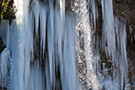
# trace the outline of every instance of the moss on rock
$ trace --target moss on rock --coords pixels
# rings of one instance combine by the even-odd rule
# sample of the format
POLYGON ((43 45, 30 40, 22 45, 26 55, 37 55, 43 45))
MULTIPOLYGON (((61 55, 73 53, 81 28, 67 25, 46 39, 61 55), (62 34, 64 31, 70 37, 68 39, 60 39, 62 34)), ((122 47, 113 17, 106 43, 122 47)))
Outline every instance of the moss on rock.
POLYGON ((15 17, 16 9, 15 10, 16 7, 14 5, 14 1, 12 0, 1 0, 0 3, 0 13, 1 17, 0 15, 0 21, 1 19, 5 20, 9 20, 9 21, 11 25, 11 21, 16 18, 15 17))

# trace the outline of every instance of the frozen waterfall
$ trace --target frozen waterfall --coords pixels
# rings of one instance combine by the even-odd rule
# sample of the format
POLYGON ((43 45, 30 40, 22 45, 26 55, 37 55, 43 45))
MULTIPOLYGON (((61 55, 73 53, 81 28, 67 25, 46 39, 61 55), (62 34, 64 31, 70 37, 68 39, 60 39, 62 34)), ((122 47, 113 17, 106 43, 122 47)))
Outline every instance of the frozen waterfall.
POLYGON ((128 66, 126 44, 126 27, 125 20, 117 18, 113 13, 113 0, 98 0, 101 4, 102 8, 102 20, 103 20, 101 36, 95 35, 96 32, 98 32, 96 27, 98 20, 98 8, 96 4, 97 0, 70 0, 69 1, 63 0, 13 0, 17 8, 16 18, 10 26, 8 21, 2 21, 0 25, 0 35, 6 47, 0 55, 0 87, 4 90, 5 87, 8 90, 130 90, 129 86, 130 86, 128 79, 128 66), (68 9, 70 10, 66 10, 67 5, 69 6, 68 9))

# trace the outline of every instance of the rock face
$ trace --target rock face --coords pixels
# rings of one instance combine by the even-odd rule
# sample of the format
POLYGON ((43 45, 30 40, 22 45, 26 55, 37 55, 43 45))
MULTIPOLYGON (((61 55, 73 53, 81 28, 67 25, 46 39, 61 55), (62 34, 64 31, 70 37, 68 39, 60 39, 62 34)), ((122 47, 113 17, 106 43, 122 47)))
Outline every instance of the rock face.
MULTIPOLYGON (((124 20, 125 23, 126 21, 126 35, 127 33, 126 41, 126 45, 128 60, 128 68, 129 82, 131 85, 131 90, 135 90, 135 64, 134 66, 135 62, 135 47, 134 49, 135 45, 135 7, 134 3, 135 5, 135 0, 112 0, 113 2, 113 9, 114 17, 115 15, 118 19, 123 20, 124 20)), ((96 30, 94 34, 95 34, 95 40, 100 40, 102 37, 102 27, 103 29, 102 25, 103 21, 102 16, 102 9, 101 0, 95 0, 96 2, 96 4, 98 8, 98 16, 97 16, 98 18, 96 26, 96 30)), ((99 48, 99 52, 101 56, 101 62, 104 62, 108 64, 107 60, 106 62, 105 59, 106 61, 105 51, 102 50, 102 46, 101 48, 99 44, 98 46, 99 48)), ((111 67, 112 65, 110 64, 107 66, 111 67)))
POLYGON ((2 39, 0 37, 0 55, 1 53, 4 49, 6 47, 3 43, 2 39))
MULTIPOLYGON (((117 16, 121 21, 121 19, 125 21, 126 23, 127 36, 126 40, 127 38, 126 44, 128 45, 126 45, 128 60, 128 65, 129 69, 128 67, 129 82, 131 85, 131 90, 135 90, 135 76, 134 78, 135 74, 135 47, 134 49, 135 45, 135 7, 134 3, 135 5, 135 0, 113 0, 113 8, 114 16, 117 16)), ((96 23, 96 30, 94 34, 96 36, 95 38, 96 40, 100 40, 102 37, 102 25, 103 21, 102 16, 102 9, 101 0, 95 0, 96 6, 97 4, 98 12, 98 19, 96 23)), ((112 63, 107 62, 105 54, 105 52, 101 50, 99 50, 99 52, 101 56, 101 62, 103 62, 107 63, 107 66, 106 67, 110 68, 112 67, 112 63)), ((69 1, 66 1, 66 11, 67 11, 71 10, 73 2, 69 1)), ((100 49, 101 49, 100 45, 98 45, 100 49)), ((110 71, 109 73, 111 73, 110 71)), ((91 13, 91 10, 90 11, 91 13)))
POLYGON ((131 84, 135 87, 135 76, 134 78, 135 74, 135 65, 134 67, 135 61, 135 47, 134 49, 135 45, 135 7, 134 3, 135 5, 135 0, 114 0, 114 14, 120 18, 124 18, 126 19, 127 27, 127 52, 128 58, 129 70, 128 68, 129 72, 129 76, 130 80, 129 80, 131 84))
POLYGON ((114 0, 113 4, 114 2, 114 14, 119 17, 123 17, 127 19, 127 23, 130 25, 131 25, 132 28, 135 29, 135 7, 134 3, 135 5, 135 0, 114 0))
POLYGON ((135 5, 135 0, 114 0, 113 4, 114 2, 114 13, 117 17, 121 18, 125 18, 127 23, 127 46, 128 56, 129 58, 134 60, 135 56, 135 48, 134 50, 135 42, 135 7, 134 3, 135 5))

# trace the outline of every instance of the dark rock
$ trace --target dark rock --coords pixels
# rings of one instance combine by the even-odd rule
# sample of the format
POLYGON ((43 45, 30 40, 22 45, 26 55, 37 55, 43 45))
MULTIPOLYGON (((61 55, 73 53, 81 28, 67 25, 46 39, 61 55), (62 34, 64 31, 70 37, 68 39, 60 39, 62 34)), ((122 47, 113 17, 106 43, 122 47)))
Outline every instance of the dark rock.
POLYGON ((128 24, 132 26, 130 27, 134 28, 132 29, 135 30, 135 7, 134 3, 135 5, 135 0, 115 0, 113 1, 114 9, 114 14, 119 17, 123 17, 127 19, 127 23, 130 23, 128 24))
POLYGON ((7 47, 3 44, 3 42, 1 38, 0 39, 0 55, 1 53, 4 49, 5 48, 7 47))

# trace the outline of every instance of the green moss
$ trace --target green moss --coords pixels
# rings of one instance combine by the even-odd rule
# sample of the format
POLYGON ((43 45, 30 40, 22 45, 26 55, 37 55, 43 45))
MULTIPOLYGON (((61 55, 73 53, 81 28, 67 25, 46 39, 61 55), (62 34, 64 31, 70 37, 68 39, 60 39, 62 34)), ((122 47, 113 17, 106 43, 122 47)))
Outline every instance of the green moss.
POLYGON ((0 19, 7 20, 9 20, 10 24, 12 20, 15 19, 16 7, 13 5, 14 1, 12 0, 3 0, 1 1, 0 2, 0 12, 1 18, 0 19))

